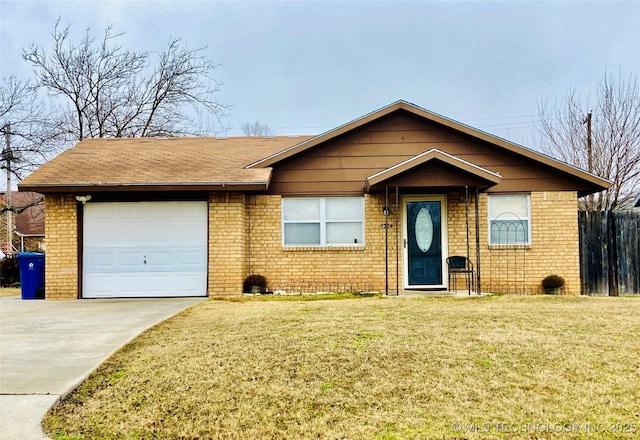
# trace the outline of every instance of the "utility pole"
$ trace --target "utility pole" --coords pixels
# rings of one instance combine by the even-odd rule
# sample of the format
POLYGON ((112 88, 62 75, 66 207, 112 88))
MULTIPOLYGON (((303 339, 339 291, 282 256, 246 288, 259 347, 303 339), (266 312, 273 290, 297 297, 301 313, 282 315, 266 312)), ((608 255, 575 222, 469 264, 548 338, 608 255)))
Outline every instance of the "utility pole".
MULTIPOLYGON (((593 112, 589 111, 584 122, 587 126, 587 143, 588 169, 589 173, 593 173, 593 168, 592 145, 592 113, 593 112)), ((590 193, 589 198, 589 204, 591 209, 593 209, 594 201, 594 195, 590 193)))
POLYGON ((592 113, 593 112, 589 111, 586 118, 585 122, 587 125, 587 143, 588 165, 588 170, 591 174, 593 171, 592 144, 592 113))
POLYGON ((5 137, 6 145, 3 154, 6 161, 6 190, 7 236, 7 250, 6 254, 9 256, 13 255, 13 247, 12 243, 13 233, 13 227, 11 191, 11 166, 12 156, 10 140, 11 142, 11 128, 10 123, 6 125, 5 137))

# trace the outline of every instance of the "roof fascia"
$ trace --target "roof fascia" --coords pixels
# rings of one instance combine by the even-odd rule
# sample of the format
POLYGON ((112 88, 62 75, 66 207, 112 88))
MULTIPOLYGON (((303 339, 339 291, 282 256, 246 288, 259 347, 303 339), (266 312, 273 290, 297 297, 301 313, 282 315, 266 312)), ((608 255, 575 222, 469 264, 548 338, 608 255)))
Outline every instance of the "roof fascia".
POLYGON ((70 184, 66 185, 54 184, 47 184, 19 185, 20 189, 26 191, 36 191, 44 194, 49 193, 71 193, 94 192, 105 192, 120 191, 124 192, 137 191, 162 192, 181 191, 206 191, 210 192, 223 191, 237 192, 240 191, 263 191, 268 189, 270 180, 261 182, 223 182, 201 183, 168 183, 120 184, 70 184))
POLYGON ((500 174, 486 169, 472 163, 458 158, 438 149, 431 149, 370 176, 365 179, 365 188, 367 192, 375 185, 390 179, 400 174, 433 160, 440 160, 456 168, 488 181, 495 185, 501 181, 502 177, 500 174))

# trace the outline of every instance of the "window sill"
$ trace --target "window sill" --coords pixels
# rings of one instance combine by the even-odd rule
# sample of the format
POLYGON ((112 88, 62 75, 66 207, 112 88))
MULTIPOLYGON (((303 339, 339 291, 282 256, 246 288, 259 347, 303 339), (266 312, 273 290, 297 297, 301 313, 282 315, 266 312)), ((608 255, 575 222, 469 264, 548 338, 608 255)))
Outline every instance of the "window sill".
POLYGON ((491 250, 506 250, 513 249, 517 250, 526 249, 532 249, 532 245, 530 244, 525 244, 523 245, 488 245, 488 249, 491 250))
POLYGON ((358 246, 283 246, 282 249, 285 252, 322 252, 345 251, 364 251, 366 247, 363 244, 358 246))

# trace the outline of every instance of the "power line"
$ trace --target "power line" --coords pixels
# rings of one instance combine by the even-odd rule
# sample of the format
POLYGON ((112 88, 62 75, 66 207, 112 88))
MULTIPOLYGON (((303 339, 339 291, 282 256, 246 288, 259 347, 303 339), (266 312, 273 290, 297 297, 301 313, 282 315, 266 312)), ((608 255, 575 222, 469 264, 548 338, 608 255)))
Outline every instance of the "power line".
MULTIPOLYGON (((457 120, 466 124, 471 122, 473 127, 483 130, 520 129, 531 129, 540 127, 545 118, 552 120, 561 118, 552 112, 547 114, 536 114, 474 118, 457 118, 457 120), (495 121, 498 123, 480 124, 475 123, 483 121, 495 121)), ((281 133, 291 130, 299 132, 304 131, 310 134, 327 131, 336 127, 332 126, 306 125, 308 126, 287 125, 285 126, 269 126, 274 130, 281 133)), ((242 127, 236 126, 227 126, 224 131, 240 131, 242 127)))

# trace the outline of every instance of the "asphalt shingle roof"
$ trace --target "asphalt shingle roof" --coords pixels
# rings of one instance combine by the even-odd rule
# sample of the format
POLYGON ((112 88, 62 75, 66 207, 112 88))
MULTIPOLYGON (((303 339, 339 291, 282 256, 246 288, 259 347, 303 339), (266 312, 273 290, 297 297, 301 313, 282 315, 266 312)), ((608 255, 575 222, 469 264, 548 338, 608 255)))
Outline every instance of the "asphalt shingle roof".
POLYGON ((129 186, 197 186, 201 187, 227 185, 257 185, 269 183, 271 168, 255 168, 245 169, 246 165, 278 152, 310 138, 310 136, 288 137, 280 137, 178 138, 101 138, 85 139, 43 166, 20 183, 21 190, 37 188, 42 191, 63 187, 76 188, 89 187, 119 188, 129 186))

